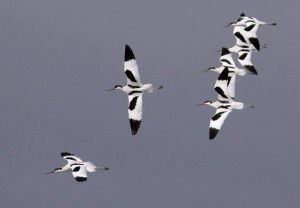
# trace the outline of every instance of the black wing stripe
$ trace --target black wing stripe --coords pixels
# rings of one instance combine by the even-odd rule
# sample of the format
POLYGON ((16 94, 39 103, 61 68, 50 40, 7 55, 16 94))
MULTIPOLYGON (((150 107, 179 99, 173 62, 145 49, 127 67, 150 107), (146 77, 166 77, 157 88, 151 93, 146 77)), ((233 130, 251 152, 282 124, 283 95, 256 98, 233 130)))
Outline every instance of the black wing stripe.
POLYGON ((132 72, 131 71, 127 69, 125 72, 126 75, 128 79, 132 81, 133 82, 137 82, 137 81, 134 76, 132 72))
POLYGON ((132 99, 129 104, 129 110, 131 110, 131 111, 135 109, 138 97, 137 95, 136 97, 132 98, 132 99))

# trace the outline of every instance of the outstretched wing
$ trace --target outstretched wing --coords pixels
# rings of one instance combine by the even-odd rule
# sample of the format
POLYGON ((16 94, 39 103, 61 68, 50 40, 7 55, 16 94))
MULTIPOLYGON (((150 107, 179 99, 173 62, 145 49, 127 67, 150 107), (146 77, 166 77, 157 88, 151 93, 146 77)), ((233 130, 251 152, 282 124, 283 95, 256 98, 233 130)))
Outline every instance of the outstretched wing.
POLYGON ((222 63, 222 66, 227 67, 237 68, 236 67, 235 63, 230 52, 227 48, 223 47, 222 50, 220 58, 220 62, 222 63))
POLYGON ((236 75, 233 71, 232 73, 229 73, 228 77, 227 88, 229 95, 231 98, 232 99, 234 100, 235 98, 235 87, 236 75))
POLYGON ((140 78, 139 72, 136 60, 133 52, 131 48, 127 45, 125 47, 124 67, 124 71, 126 75, 127 79, 127 85, 137 86, 141 86, 142 84, 140 78))
POLYGON ((76 163, 71 165, 72 173, 76 181, 81 182, 86 181, 87 179, 87 173, 85 165, 81 163, 76 163))
POLYGON ((135 135, 137 132, 140 126, 142 119, 142 93, 140 92, 135 92, 137 93, 130 94, 128 95, 129 101, 128 110, 130 126, 131 126, 132 135, 135 135))
POLYGON ((219 107, 214 115, 211 119, 210 124, 209 135, 209 139, 211 140, 215 138, 224 122, 227 117, 232 110, 228 109, 225 104, 224 106, 219 107))
POLYGON ((249 50, 243 49, 238 52, 238 60, 240 63, 242 65, 248 70, 252 73, 255 74, 257 74, 257 72, 251 61, 251 56, 252 52, 249 50))
POLYGON ((69 162, 82 162, 82 160, 78 157, 73 154, 66 152, 62 152, 61 155, 63 158, 69 162))
POLYGON ((215 84, 214 88, 218 95, 218 100, 221 102, 229 102, 231 100, 231 96, 229 95, 228 88, 228 79, 229 81, 228 73, 228 69, 226 66, 219 76, 215 84))

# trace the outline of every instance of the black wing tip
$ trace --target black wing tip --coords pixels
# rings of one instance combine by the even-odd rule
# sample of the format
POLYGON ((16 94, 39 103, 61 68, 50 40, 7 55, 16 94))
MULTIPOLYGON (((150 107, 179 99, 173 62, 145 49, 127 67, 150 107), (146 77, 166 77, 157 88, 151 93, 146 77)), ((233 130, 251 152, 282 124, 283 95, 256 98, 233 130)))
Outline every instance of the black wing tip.
POLYGON ((104 167, 103 170, 109 170, 111 168, 107 167, 104 167))
POLYGON ((62 157, 69 156, 73 156, 75 155, 68 152, 62 152, 61 155, 62 157))
POLYGON ((133 119, 129 119, 132 133, 132 135, 135 135, 137 133, 141 123, 141 121, 133 119))
POLYGON ((221 73, 218 78, 218 80, 228 80, 228 69, 226 66, 221 73))
POLYGON ((223 47, 222 49, 221 56, 223 56, 229 54, 230 54, 230 52, 227 48, 223 47))
POLYGON ((75 177, 75 180, 79 182, 83 182, 87 180, 87 177, 75 177))
POLYGON ((129 45, 126 44, 125 47, 125 56, 124 60, 125 62, 130 60, 135 59, 134 53, 133 52, 129 45))
POLYGON ((218 129, 214 128, 210 128, 209 133, 209 139, 212 140, 215 138, 219 131, 218 129))
POLYGON ((252 73, 250 74, 253 74, 258 75, 257 71, 253 65, 245 65, 244 67, 252 73))

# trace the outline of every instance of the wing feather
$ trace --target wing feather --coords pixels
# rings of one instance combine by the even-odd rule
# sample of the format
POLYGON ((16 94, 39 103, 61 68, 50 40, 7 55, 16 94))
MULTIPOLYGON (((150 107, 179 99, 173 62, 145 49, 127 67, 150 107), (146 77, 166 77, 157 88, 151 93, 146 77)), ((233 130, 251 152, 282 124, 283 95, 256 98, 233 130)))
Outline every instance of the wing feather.
POLYGON ((221 107, 219 108, 218 108, 216 112, 212 118, 211 117, 210 124, 209 137, 211 140, 215 138, 222 126, 225 120, 229 114, 232 110, 221 107))
POLYGON ((127 84, 129 85, 136 86, 140 86, 142 85, 140 77, 137 63, 135 57, 131 48, 127 45, 125 47, 124 70, 124 71, 127 78, 127 84))
POLYGON ((128 110, 129 119, 132 132, 132 133, 134 136, 137 132, 140 126, 142 119, 142 93, 136 93, 128 96, 129 99, 128 110))

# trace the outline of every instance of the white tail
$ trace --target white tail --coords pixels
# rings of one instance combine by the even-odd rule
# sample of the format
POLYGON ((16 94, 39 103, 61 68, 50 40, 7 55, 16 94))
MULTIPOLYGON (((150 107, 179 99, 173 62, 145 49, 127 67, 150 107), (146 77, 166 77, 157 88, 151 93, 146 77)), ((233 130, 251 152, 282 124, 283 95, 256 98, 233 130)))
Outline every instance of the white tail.
POLYGON ((95 172, 97 168, 97 166, 96 166, 91 162, 87 161, 86 164, 86 170, 89 172, 95 172))

